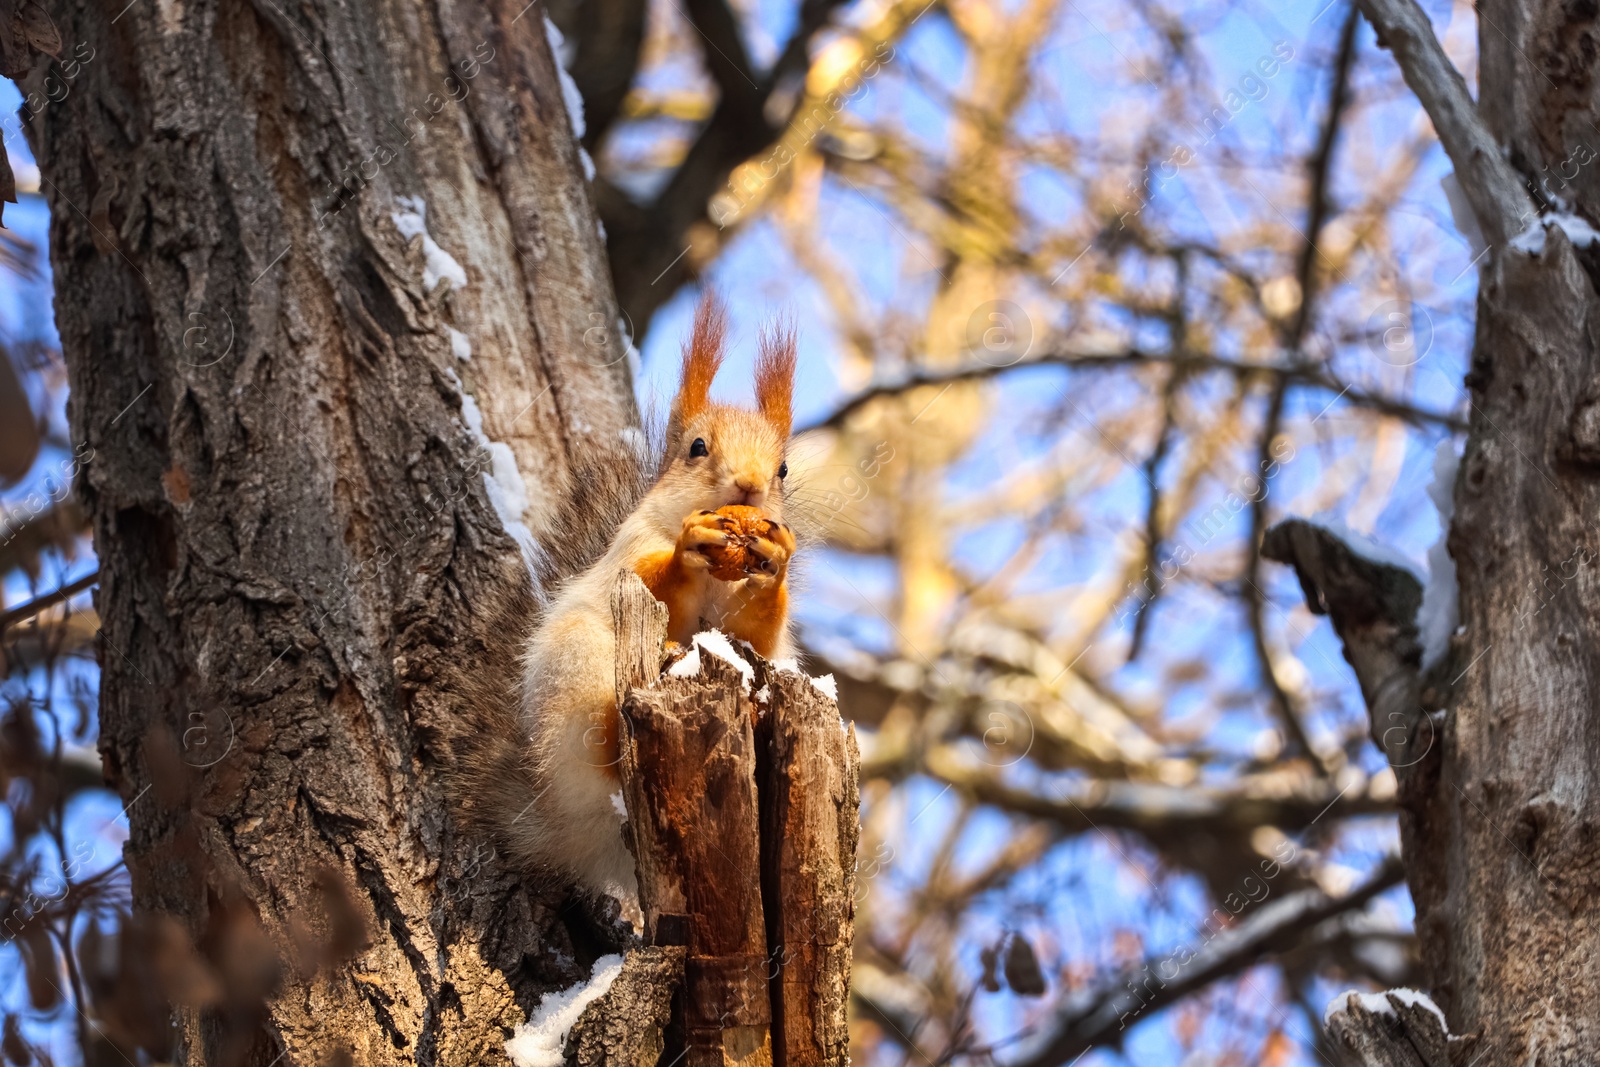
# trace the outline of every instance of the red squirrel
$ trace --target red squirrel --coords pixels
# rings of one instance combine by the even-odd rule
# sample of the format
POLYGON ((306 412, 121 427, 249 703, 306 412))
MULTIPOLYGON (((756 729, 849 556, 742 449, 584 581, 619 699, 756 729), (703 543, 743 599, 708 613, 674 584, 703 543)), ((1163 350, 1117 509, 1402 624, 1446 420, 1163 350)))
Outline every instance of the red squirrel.
POLYGON ((614 635, 610 593, 618 573, 630 568, 669 611, 668 640, 687 645, 703 624, 722 630, 769 658, 792 658, 787 579, 797 541, 783 516, 796 351, 793 334, 780 329, 763 334, 755 373, 756 411, 711 402, 709 392, 724 355, 726 319, 714 298, 699 304, 690 340, 684 347, 680 386, 670 412, 658 473, 596 560, 559 586, 524 646, 517 739, 526 746, 517 756, 480 764, 478 779, 499 795, 474 807, 489 820, 513 863, 530 871, 552 873, 585 889, 629 900, 637 896, 633 861, 620 833, 623 816, 618 777, 619 718, 614 695, 614 635), (729 541, 730 519, 715 512, 728 505, 746 505, 763 513, 765 536, 739 539, 744 572, 730 581, 713 574, 713 559, 729 541))

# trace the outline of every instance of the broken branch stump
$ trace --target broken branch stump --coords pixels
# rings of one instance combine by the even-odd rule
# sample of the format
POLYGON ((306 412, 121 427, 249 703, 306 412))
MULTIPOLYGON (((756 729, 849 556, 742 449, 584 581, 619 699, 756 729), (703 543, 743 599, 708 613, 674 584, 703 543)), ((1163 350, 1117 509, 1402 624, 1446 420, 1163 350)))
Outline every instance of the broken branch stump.
POLYGON ((843 724, 836 704, 805 677, 761 664, 768 705, 757 727, 761 750, 761 862, 772 979, 775 1060, 779 1065, 844 1064, 848 1059, 847 1009, 853 929, 855 859, 859 833, 859 756, 854 729, 843 724))
POLYGON ((1350 1067, 1452 1067, 1466 1062, 1475 1040, 1450 1034, 1441 1011, 1431 1000, 1413 990, 1401 989, 1363 995, 1354 992, 1342 993, 1330 1004, 1325 1020, 1330 1037, 1341 1058, 1350 1067))
POLYGON ((859 831, 858 756, 854 733, 842 724, 836 703, 799 672, 778 670, 747 648, 719 639, 698 642, 662 675, 665 612, 633 574, 623 574, 612 595, 617 637, 616 684, 622 729, 620 774, 648 946, 684 948, 683 980, 671 1012, 681 1050, 668 1043, 662 1062, 682 1053, 687 1067, 844 1067, 848 1058, 846 1018, 853 923, 855 850, 859 831))

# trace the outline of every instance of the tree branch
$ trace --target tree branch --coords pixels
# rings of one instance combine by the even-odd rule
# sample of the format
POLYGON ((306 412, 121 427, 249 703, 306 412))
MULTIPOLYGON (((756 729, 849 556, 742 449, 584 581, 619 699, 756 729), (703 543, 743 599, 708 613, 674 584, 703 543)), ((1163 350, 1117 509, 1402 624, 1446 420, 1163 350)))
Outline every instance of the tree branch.
MULTIPOLYGON (((732 230, 707 214, 711 198, 726 187, 734 168, 770 150, 796 122, 769 122, 766 111, 775 94, 807 69, 810 42, 845 0, 805 0, 800 7, 797 24, 771 70, 760 76, 753 72, 737 33, 737 21, 724 0, 692 0, 693 23, 706 35, 707 68, 723 92, 714 113, 699 131, 676 171, 653 202, 642 206, 602 179, 594 183, 594 193, 609 237, 608 252, 620 303, 633 324, 636 340, 643 337, 656 310, 686 281, 692 279, 732 230)), ((903 1, 895 4, 862 37, 890 37, 902 31, 908 22, 903 1)), ((787 162, 766 160, 781 170, 787 162)))
POLYGON ((848 399, 828 415, 795 431, 799 433, 815 430, 841 428, 855 414, 881 398, 898 396, 922 386, 938 386, 975 380, 1041 366, 1057 366, 1078 370, 1170 365, 1188 375, 1211 372, 1231 374, 1242 380, 1279 377, 1296 386, 1336 393, 1352 404, 1420 426, 1437 425, 1465 431, 1466 421, 1447 413, 1422 409, 1348 385, 1316 366, 1288 366, 1247 362, 1231 358, 1184 353, 1170 354, 1132 348, 1118 353, 1061 351, 1044 353, 1006 365, 975 363, 951 369, 920 372, 873 385, 848 399))
POLYGON ((1135 831, 1155 843, 1188 838, 1199 832, 1243 837, 1256 827, 1271 826, 1293 833, 1321 820, 1393 813, 1394 799, 1373 789, 1336 789, 1330 781, 1310 776, 1294 786, 1286 787, 1279 776, 1264 776, 1227 787, 1177 786, 1152 783, 1097 781, 1059 793, 1055 798, 1008 785, 1003 775, 956 759, 950 748, 937 747, 927 753, 926 770, 931 777, 949 783, 981 803, 1052 822, 1063 831, 1077 833, 1099 828, 1135 831))
POLYGON ((1521 230, 1536 210, 1522 183, 1479 114, 1462 77, 1453 66, 1434 33, 1430 20, 1416 0, 1355 0, 1376 31, 1380 45, 1391 50, 1405 80, 1423 106, 1455 168, 1458 181, 1474 212, 1488 244, 1501 245, 1521 230))
POLYGON ((1303 936, 1328 920, 1360 908, 1401 881, 1402 869, 1398 857, 1389 857, 1366 883, 1344 896, 1331 897, 1317 889, 1302 890, 1263 905, 1242 920, 1198 944, 1158 957, 1153 957, 1102 986, 1070 997, 1056 1016, 1051 1033, 1010 1067, 1062 1067, 1092 1048, 1117 1042, 1131 1022, 1176 1002, 1217 981, 1242 972, 1272 956, 1293 948, 1303 936))
POLYGON ((99 580, 99 571, 97 569, 71 583, 10 610, 0 613, 0 635, 9 628, 69 599, 93 585, 99 580))
POLYGON ((724 0, 686 0, 689 19, 704 41, 703 54, 707 70, 717 85, 721 95, 720 112, 725 107, 741 112, 740 118, 747 121, 753 117, 759 118, 761 107, 767 94, 763 92, 744 46, 737 17, 724 0))
MULTIPOLYGON (((1274 449, 1290 384, 1288 377, 1279 377, 1273 384, 1256 453, 1260 491, 1250 496, 1250 526, 1243 589, 1254 646, 1261 673, 1292 750, 1308 757, 1327 774, 1331 769, 1307 736, 1296 702, 1280 678, 1267 638, 1266 595, 1262 586, 1260 545, 1265 531, 1271 483, 1265 474, 1275 463, 1274 449)), ((1307 363, 1301 349, 1310 321, 1316 282, 1316 241, 1328 216, 1327 188, 1340 127, 1348 98, 1348 80, 1355 56, 1356 13, 1352 8, 1342 28, 1326 116, 1316 151, 1308 162, 1309 188, 1303 244, 1296 269, 1301 300, 1292 320, 1283 330, 1281 340, 1294 366, 1307 363)))
POLYGON ((1400 774, 1421 757, 1412 755, 1412 738, 1422 717, 1419 701, 1421 649, 1416 619, 1423 595, 1419 581, 1407 570, 1360 556, 1330 531, 1301 520, 1289 520, 1268 530, 1261 547, 1264 558, 1291 565, 1297 573, 1310 611, 1330 616, 1369 708, 1373 739, 1400 774))

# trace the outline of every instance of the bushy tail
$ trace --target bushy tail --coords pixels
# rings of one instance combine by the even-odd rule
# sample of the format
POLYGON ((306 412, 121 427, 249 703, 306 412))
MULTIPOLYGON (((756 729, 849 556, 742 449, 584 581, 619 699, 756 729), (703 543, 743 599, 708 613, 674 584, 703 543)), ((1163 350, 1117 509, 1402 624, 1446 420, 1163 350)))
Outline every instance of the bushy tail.
POLYGON ((659 462, 658 436, 639 432, 634 439, 603 447, 590 440, 575 444, 582 456, 554 519, 539 538, 533 576, 518 571, 493 593, 491 601, 472 604, 472 625, 479 637, 479 661, 459 671, 457 723, 452 723, 448 783, 455 812, 469 828, 487 835, 510 864, 522 866, 510 828, 535 800, 543 786, 534 769, 530 740, 522 712, 522 666, 524 653, 545 608, 562 584, 586 570, 606 552, 619 527, 654 483, 659 462))
POLYGON ((543 606, 564 582, 584 572, 606 552, 620 527, 655 482, 660 466, 660 429, 652 429, 627 431, 630 440, 603 444, 589 439, 577 443, 572 482, 547 533, 540 539, 535 560, 534 586, 543 606))

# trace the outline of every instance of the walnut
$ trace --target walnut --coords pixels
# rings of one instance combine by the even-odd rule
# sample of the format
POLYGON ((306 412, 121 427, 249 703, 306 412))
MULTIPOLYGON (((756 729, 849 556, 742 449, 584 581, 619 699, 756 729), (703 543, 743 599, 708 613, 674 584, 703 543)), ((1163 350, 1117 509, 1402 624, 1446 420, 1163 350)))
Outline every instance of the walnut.
POLYGON ((722 528, 728 535, 728 543, 724 546, 705 549, 706 554, 712 564, 711 574, 721 580, 732 581, 744 578, 753 570, 760 569, 762 559, 748 550, 751 543, 768 536, 773 526, 772 521, 758 508, 742 505, 728 505, 717 510, 716 514, 723 519, 722 528))

